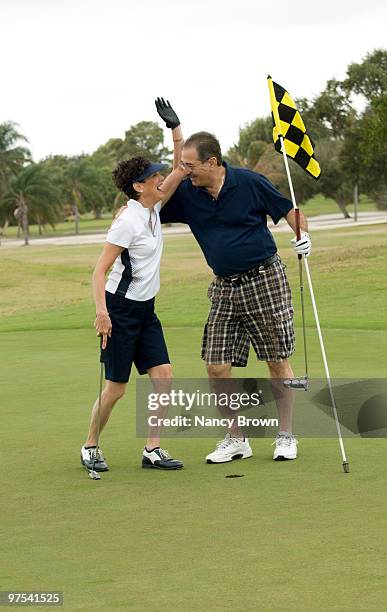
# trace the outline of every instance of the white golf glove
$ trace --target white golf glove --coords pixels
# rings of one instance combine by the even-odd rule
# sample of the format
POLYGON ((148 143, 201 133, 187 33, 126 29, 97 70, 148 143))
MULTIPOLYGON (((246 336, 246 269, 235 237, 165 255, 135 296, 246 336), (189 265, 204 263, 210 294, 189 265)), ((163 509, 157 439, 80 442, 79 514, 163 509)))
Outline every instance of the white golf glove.
POLYGON ((310 237, 307 232, 303 232, 302 231, 300 241, 295 238, 292 239, 291 242, 295 251, 298 255, 302 255, 309 256, 311 252, 312 245, 310 237))

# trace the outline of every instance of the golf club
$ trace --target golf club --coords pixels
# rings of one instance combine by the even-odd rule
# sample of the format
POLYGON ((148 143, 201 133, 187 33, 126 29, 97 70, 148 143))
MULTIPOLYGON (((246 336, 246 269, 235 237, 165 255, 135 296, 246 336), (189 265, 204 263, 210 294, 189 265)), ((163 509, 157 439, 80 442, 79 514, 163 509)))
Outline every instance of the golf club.
POLYGON ((99 473, 95 469, 95 464, 98 459, 99 438, 100 430, 100 421, 101 401, 103 381, 104 365, 103 357, 101 353, 100 362, 99 390, 98 400, 97 415, 97 431, 96 446, 92 453, 93 461, 93 465, 91 469, 86 467, 89 477, 93 480, 100 480, 101 478, 99 473))
MULTIPOLYGON (((299 274, 300 290, 300 295, 302 315, 303 342, 304 350, 305 376, 302 378, 298 378, 294 379, 294 385, 292 385, 292 388, 297 389, 302 389, 306 391, 309 389, 308 362, 307 349, 305 316, 304 295, 302 255, 298 255, 299 274)), ((300 226, 299 209, 297 208, 295 213, 296 215, 297 236, 298 240, 301 236, 300 231, 300 226)))

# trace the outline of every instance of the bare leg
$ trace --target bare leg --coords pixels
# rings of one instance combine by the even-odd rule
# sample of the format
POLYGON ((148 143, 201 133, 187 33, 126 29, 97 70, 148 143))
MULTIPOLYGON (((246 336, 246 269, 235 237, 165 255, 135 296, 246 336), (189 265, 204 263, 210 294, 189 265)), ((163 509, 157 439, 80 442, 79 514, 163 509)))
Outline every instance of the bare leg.
MULTIPOLYGON (((172 366, 169 364, 163 364, 149 369, 148 374, 153 384, 156 393, 170 393, 173 373, 172 372, 172 366)), ((146 449, 150 450, 160 445, 160 437, 159 433, 160 427, 150 428, 146 445, 146 449)), ((168 407, 163 407, 164 413, 168 407)))
POLYGON ((279 431, 292 433, 293 409, 293 392, 291 389, 284 387, 282 380, 275 384, 275 379, 281 379, 294 378, 293 371, 287 358, 279 362, 272 362, 268 361, 267 363, 273 383, 275 398, 277 406, 279 421, 279 431))
MULTIPOLYGON (((126 383, 120 383, 109 381, 107 381, 101 397, 100 421, 99 426, 99 433, 101 433, 110 417, 112 409, 117 402, 125 393, 126 383)), ((98 397, 93 406, 89 431, 85 446, 95 446, 97 442, 98 426, 98 418, 97 414, 98 408, 98 397)))
MULTIPOLYGON (((221 379, 232 379, 231 364, 220 364, 222 365, 207 364, 207 371, 210 381, 211 390, 217 394, 224 392, 221 379)), ((236 437, 244 439, 244 434, 237 424, 233 420, 233 424, 230 429, 231 434, 236 437)), ((231 410, 226 406, 219 406, 218 408, 224 417, 235 417, 235 412, 231 410)), ((229 386, 226 392, 230 391, 229 386)))

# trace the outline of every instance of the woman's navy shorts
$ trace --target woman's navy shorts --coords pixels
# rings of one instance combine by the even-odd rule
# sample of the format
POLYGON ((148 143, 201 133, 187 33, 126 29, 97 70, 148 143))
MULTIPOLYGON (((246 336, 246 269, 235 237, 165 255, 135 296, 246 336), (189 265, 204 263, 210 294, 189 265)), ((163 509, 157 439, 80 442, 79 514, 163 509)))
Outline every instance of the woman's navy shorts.
POLYGON ((105 378, 110 381, 123 383, 128 382, 133 362, 140 375, 145 374, 150 368, 170 362, 161 324, 154 310, 155 298, 145 301, 135 301, 106 291, 106 304, 112 324, 112 334, 108 341, 106 349, 101 351, 101 360, 105 365, 105 378))

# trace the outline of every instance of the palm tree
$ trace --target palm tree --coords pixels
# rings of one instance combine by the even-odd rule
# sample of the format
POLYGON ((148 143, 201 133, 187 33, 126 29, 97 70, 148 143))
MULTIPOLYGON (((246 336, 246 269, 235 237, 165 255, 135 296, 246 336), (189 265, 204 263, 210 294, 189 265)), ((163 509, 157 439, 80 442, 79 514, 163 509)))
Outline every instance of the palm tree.
POLYGON ((15 175, 19 172, 25 163, 30 160, 30 152, 27 148, 16 144, 20 141, 27 141, 26 137, 20 134, 17 130, 17 124, 10 122, 0 123, 0 201, 7 190, 9 180, 10 176, 15 175))
POLYGON ((25 246, 29 244, 29 219, 33 217, 38 220, 40 225, 47 223, 53 225, 58 219, 60 215, 59 194, 57 189, 43 168, 38 164, 30 164, 21 170, 21 171, 11 182, 9 190, 4 199, 4 204, 10 208, 14 208, 14 213, 20 224, 23 232, 25 246))
POLYGON ((3 199, 8 189, 10 179, 20 171, 26 161, 30 161, 30 153, 28 149, 18 144, 19 141, 27 141, 27 139, 17 131, 17 124, 10 122, 0 123, 0 226, 0 237, 3 235, 5 227, 9 224, 9 217, 7 208, 4 203, 3 199))
POLYGON ((103 206, 103 198, 101 194, 100 183, 100 174, 94 165, 86 158, 71 162, 65 172, 65 179, 67 186, 69 198, 71 203, 75 222, 75 233, 79 234, 79 224, 80 212, 87 204, 91 203, 91 207, 94 211, 103 206))

